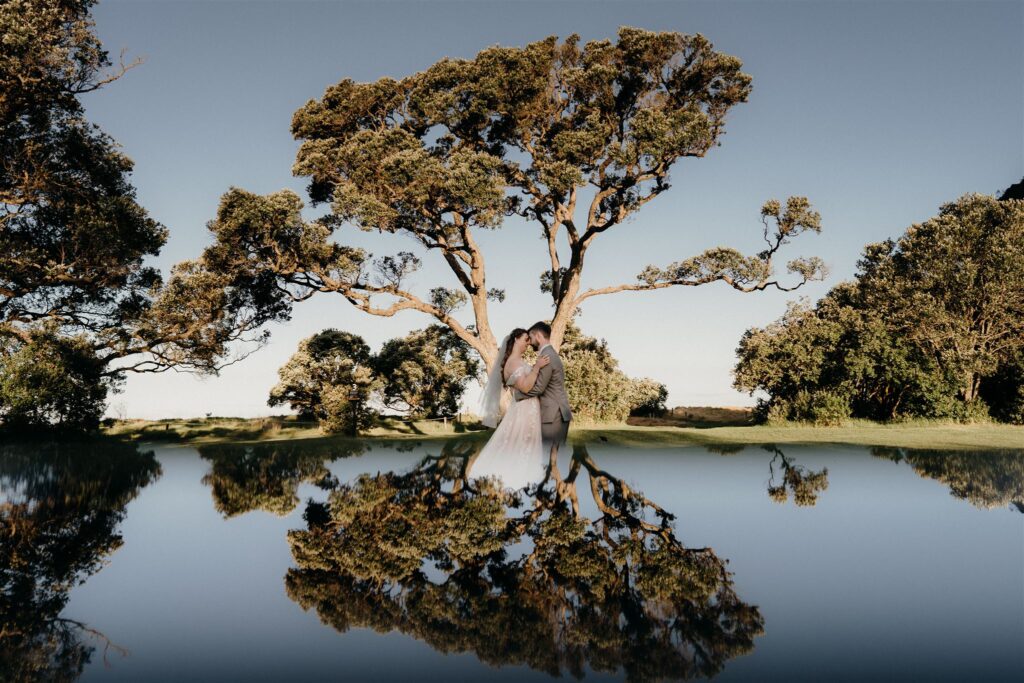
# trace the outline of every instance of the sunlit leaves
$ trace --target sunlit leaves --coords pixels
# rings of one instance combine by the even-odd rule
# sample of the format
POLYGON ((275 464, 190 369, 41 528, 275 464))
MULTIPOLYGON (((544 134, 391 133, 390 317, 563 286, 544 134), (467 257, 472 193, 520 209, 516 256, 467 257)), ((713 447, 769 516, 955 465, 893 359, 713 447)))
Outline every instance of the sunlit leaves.
POLYGON ((444 287, 436 287, 431 290, 430 295, 430 300, 431 304, 445 315, 449 314, 465 305, 467 298, 464 292, 444 287))
MULTIPOLYGON (((350 394, 355 390, 359 402, 369 393, 379 388, 380 384, 373 367, 373 359, 370 349, 360 336, 330 328, 299 341, 298 349, 278 371, 279 381, 270 391, 268 406, 287 404, 304 419, 315 419, 332 431, 342 431, 353 426, 349 422, 353 418, 350 394)), ((364 427, 371 415, 357 412, 355 419, 364 427)))
POLYGON ((94 430, 99 424, 108 390, 119 388, 115 378, 105 375, 106 364, 84 336, 62 335, 54 323, 32 329, 28 342, 14 341, 6 349, 0 348, 0 419, 6 427, 30 431, 53 427, 65 430, 94 430))
POLYGON ((451 417, 459 413, 459 403, 468 384, 480 371, 480 365, 469 346, 443 325, 433 325, 421 330, 414 331, 404 337, 395 338, 386 342, 374 359, 374 367, 383 384, 380 396, 385 406, 411 416, 423 418, 451 417))
POLYGON ((790 260, 787 264, 787 272, 800 276, 796 283, 785 285, 774 279, 773 258, 778 249, 791 239, 807 231, 820 232, 820 215, 810 208, 809 201, 804 197, 789 197, 784 210, 778 200, 769 200, 763 205, 761 213, 764 224, 764 238, 769 247, 754 256, 747 256, 732 248, 718 247, 707 250, 701 254, 672 264, 664 268, 649 266, 636 277, 642 286, 650 288, 669 285, 698 285, 722 281, 741 291, 760 290, 770 286, 786 291, 795 290, 807 282, 823 280, 827 275, 827 268, 819 257, 803 257, 790 260), (768 224, 774 222, 774 229, 768 224))
MULTIPOLYGON (((833 422, 849 416, 889 419, 902 416, 949 417, 968 420, 987 417, 989 403, 999 419, 1019 420, 1024 372, 1020 371, 1024 350, 1024 202, 969 193, 942 206, 937 216, 909 228, 901 237, 865 246, 856 280, 838 285, 814 307, 794 306, 779 320, 763 329, 751 328, 740 341, 735 387, 748 391, 763 390, 771 397, 762 407, 763 416, 833 422)), ((763 213, 778 220, 775 240, 817 227, 805 206, 796 203, 782 212, 777 202, 767 203, 763 213)), ((788 267, 804 277, 821 269, 815 259, 797 259, 788 267)))

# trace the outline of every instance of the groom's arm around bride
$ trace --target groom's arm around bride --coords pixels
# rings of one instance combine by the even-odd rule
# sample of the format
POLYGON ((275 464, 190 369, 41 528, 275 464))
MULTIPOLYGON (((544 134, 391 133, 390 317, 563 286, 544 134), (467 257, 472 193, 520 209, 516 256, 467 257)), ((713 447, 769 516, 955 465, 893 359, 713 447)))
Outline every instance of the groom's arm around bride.
POLYGON ((546 355, 550 360, 549 364, 541 369, 534 386, 527 392, 514 391, 516 400, 534 397, 539 397, 542 427, 542 435, 545 442, 553 447, 560 446, 565 441, 572 416, 565 387, 564 368, 560 357, 549 342, 550 334, 550 327, 544 323, 538 323, 529 329, 531 344, 538 349, 538 355, 546 355))

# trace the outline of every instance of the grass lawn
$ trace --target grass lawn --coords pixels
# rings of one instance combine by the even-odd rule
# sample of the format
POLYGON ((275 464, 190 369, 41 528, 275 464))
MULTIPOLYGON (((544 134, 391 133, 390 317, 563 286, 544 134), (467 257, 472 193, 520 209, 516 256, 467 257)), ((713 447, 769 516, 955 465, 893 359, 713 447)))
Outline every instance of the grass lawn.
MULTIPOLYGON (((718 421, 710 419, 706 408, 704 413, 689 413, 691 420, 630 420, 631 424, 575 425, 570 432, 570 441, 603 442, 634 447, 666 447, 687 445, 738 446, 757 444, 831 443, 933 449, 1024 449, 1024 426, 996 424, 961 424, 933 421, 917 421, 899 424, 883 424, 856 420, 834 427, 799 424, 771 425, 751 425, 731 412, 718 421)), ((103 431, 135 440, 189 443, 238 442, 290 439, 344 439, 349 437, 324 435, 315 423, 302 423, 289 416, 263 418, 238 418, 218 417, 190 419, 120 421, 103 431)), ((490 431, 480 431, 471 423, 423 421, 410 423, 391 420, 365 434, 363 438, 413 439, 486 438, 490 431)))

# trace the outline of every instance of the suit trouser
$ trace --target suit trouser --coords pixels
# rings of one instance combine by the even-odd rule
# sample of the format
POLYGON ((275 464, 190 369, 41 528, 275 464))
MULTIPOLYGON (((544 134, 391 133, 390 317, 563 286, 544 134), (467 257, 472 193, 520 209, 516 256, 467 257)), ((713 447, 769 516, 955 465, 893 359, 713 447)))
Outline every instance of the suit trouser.
POLYGON ((542 422, 541 429, 542 441, 544 449, 544 453, 548 454, 553 450, 560 448, 566 442, 569 425, 569 423, 564 421, 559 411, 552 422, 542 422))

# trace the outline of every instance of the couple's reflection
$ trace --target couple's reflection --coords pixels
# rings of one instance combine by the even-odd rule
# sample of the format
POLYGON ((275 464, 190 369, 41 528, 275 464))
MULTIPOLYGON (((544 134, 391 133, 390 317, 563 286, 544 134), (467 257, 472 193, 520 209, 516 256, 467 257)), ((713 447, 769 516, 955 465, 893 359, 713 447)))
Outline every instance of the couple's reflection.
POLYGON ((82 622, 61 615, 71 589, 102 568, 105 558, 123 543, 117 531, 128 503, 147 485, 160 475, 160 467, 152 451, 140 452, 135 445, 111 440, 89 442, 39 443, 7 443, 0 446, 0 672, 4 681, 72 681, 78 677, 96 649, 85 638, 102 642, 104 659, 111 648, 125 652, 96 629, 82 622))
POLYGON ((491 480, 466 478, 467 464, 481 444, 456 440, 406 473, 365 474, 331 492, 325 503, 309 502, 305 512, 306 528, 288 532, 296 566, 286 576, 287 594, 305 609, 314 608, 324 622, 343 632, 351 627, 370 627, 383 632, 397 630, 423 640, 441 652, 471 652, 491 665, 523 664, 552 674, 623 670, 629 680, 674 679, 714 675, 730 658, 750 651, 764 624, 759 609, 740 600, 724 562, 709 548, 688 548, 674 535, 672 515, 615 475, 602 469, 582 445, 575 448, 564 477, 554 462, 542 485, 515 492, 501 489, 491 480), (588 518, 580 509, 591 505, 597 512, 588 518))

